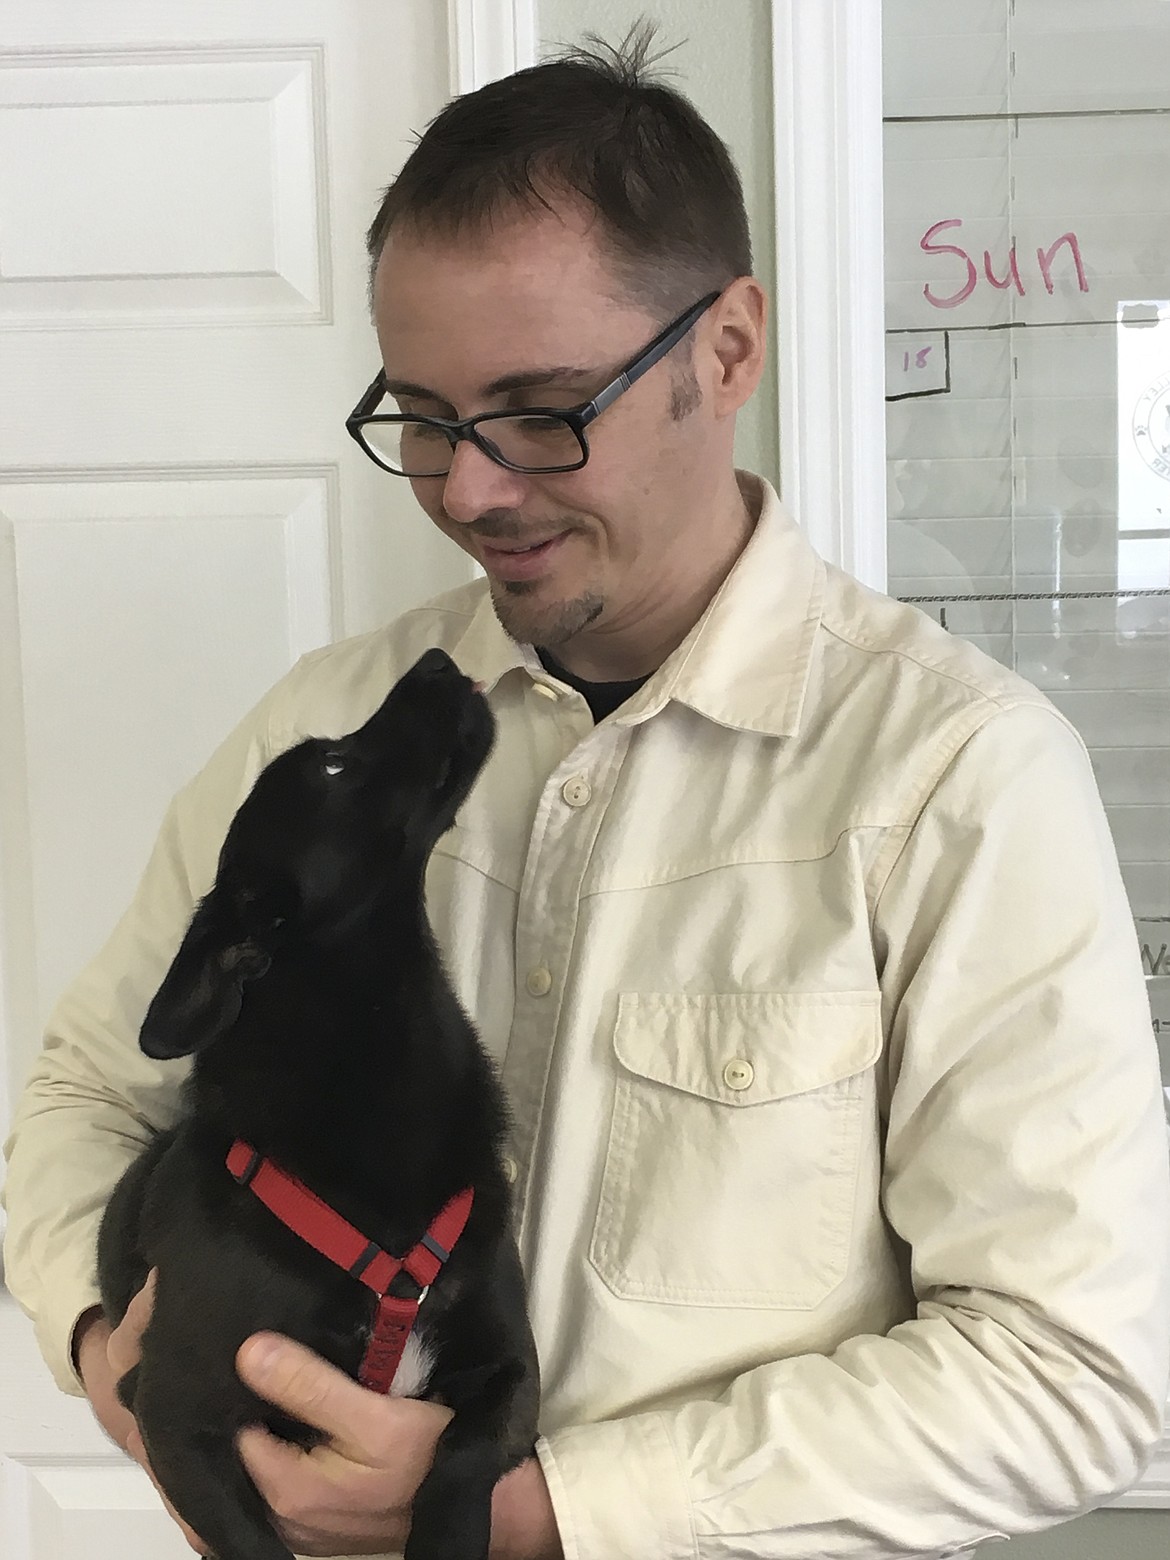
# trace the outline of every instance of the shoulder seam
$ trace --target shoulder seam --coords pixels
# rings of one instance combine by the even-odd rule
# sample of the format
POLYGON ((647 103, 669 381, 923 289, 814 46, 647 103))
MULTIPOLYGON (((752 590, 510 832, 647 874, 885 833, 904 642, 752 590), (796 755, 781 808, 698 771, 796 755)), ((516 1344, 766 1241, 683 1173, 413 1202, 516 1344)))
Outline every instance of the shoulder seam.
POLYGON ((875 656, 883 655, 897 658, 963 688, 983 702, 1005 709, 1017 707, 1053 707, 1041 690, 1033 688, 1009 669, 995 663, 1006 675, 1019 678, 1021 688, 1012 692, 997 693, 972 680, 896 645, 867 643, 851 636, 822 619, 822 627, 825 633, 851 648, 875 656))

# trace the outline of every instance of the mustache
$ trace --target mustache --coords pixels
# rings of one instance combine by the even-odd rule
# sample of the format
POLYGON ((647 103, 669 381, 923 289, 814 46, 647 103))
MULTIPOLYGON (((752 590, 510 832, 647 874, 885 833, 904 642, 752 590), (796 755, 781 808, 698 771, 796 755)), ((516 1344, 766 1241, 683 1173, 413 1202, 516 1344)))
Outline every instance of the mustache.
MULTIPOLYGON (((565 517, 558 517, 553 527, 537 522, 524 521, 516 511, 499 509, 486 512, 473 521, 462 523, 458 528, 465 533, 484 541, 521 542, 535 531, 548 535, 570 527, 572 522, 565 517)), ((443 515, 450 523, 455 524, 444 510, 443 515)))

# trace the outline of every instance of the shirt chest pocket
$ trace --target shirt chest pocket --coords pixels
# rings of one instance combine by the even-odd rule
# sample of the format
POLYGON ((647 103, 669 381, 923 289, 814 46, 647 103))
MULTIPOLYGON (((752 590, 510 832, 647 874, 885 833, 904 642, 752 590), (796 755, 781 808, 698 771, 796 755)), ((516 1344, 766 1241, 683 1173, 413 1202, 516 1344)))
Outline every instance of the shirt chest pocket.
POLYGON ((862 1136, 873 1132, 872 1069, 881 1045, 878 993, 758 993, 700 996, 621 994, 613 1040, 617 1074, 613 1115, 589 1259, 608 1287, 621 1297, 692 1305, 808 1309, 820 1303, 846 1274, 862 1136))

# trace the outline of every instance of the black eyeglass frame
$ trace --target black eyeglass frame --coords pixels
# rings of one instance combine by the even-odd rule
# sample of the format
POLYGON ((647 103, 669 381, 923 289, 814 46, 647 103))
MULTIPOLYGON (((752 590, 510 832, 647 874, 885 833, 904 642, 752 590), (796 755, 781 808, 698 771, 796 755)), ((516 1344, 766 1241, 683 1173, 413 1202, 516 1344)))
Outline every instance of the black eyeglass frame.
POLYGON ((646 347, 636 354, 602 390, 588 402, 569 408, 528 407, 506 411, 481 413, 460 420, 417 414, 379 414, 373 410, 387 392, 384 369, 376 376, 346 420, 345 427, 369 458, 390 474, 411 478, 446 477, 450 471, 408 474, 386 464, 365 441, 361 430, 370 423, 420 423, 442 430, 449 442, 453 457, 459 441, 467 439, 487 457, 505 469, 528 475, 546 475, 580 470, 591 457, 584 431, 593 421, 682 340, 698 320, 722 295, 719 291, 708 294, 667 325, 646 347), (574 463, 549 467, 527 467, 510 462, 479 429, 482 423, 519 417, 546 417, 564 422, 577 438, 583 457, 574 463))

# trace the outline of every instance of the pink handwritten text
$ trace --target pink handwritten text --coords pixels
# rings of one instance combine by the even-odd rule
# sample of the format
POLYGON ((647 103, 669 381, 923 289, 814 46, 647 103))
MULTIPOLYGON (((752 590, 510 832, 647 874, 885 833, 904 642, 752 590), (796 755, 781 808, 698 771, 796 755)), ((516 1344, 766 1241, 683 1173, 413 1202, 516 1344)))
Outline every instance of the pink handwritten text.
MULTIPOLYGON (((922 290, 928 302, 938 309, 957 308, 974 293, 980 280, 980 271, 971 255, 957 244, 934 242, 946 230, 962 228, 962 218, 938 221, 928 229, 920 241, 920 248, 929 255, 943 254, 952 255, 963 263, 965 279, 957 290, 942 297, 927 283, 922 290)), ((1042 281, 1049 296, 1056 290, 1052 274, 1054 258, 1064 245, 1073 258, 1079 291, 1088 293, 1089 285, 1077 235, 1069 230, 1046 248, 1037 247, 1036 257, 1042 281)), ((1021 274, 1016 244, 1012 244, 1003 276, 996 274, 989 249, 983 251, 983 275, 992 287, 1002 290, 1014 287, 1020 296, 1026 296, 1026 286, 1021 274)))

